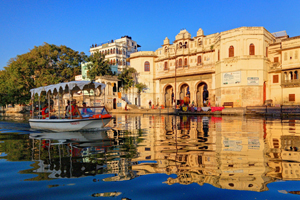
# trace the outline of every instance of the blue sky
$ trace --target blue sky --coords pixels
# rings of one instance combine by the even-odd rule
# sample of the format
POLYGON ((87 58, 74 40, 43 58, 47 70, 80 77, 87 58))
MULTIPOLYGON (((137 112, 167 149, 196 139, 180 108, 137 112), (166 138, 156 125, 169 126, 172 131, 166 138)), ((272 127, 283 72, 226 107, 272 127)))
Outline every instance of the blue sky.
POLYGON ((0 0, 0 71, 6 65, 10 58, 27 52, 35 46, 41 45, 45 42, 57 45, 65 45, 77 51, 82 51, 89 55, 89 47, 94 43, 100 43, 126 35, 130 36, 142 46, 141 51, 153 51, 161 46, 165 37, 169 37, 170 41, 174 41, 180 30, 184 28, 194 36, 200 27, 204 30, 204 34, 210 34, 224 31, 243 26, 263 26, 270 32, 285 30, 291 37, 300 35, 300 0, 273 1, 253 0, 220 0, 184 1, 174 0, 170 1, 156 0, 123 1, 105 0, 66 0, 62 1, 48 0, 39 1, 29 0, 24 1, 18 0, 0 0))

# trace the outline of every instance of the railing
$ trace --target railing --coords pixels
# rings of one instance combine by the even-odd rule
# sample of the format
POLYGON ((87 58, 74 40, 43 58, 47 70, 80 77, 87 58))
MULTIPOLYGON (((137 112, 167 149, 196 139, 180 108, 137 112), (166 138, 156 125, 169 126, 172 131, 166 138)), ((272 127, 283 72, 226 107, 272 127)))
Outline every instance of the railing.
POLYGON ((293 85, 298 86, 299 86, 300 82, 300 79, 294 79, 290 80, 282 80, 281 85, 284 86, 295 86, 293 85))

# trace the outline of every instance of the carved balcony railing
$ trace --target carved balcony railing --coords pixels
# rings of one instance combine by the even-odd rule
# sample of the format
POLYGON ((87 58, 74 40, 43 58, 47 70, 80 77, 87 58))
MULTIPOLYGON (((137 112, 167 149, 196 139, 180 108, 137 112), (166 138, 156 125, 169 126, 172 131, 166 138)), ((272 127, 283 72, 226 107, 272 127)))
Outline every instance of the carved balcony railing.
POLYGON ((270 66, 269 70, 272 71, 277 71, 282 69, 282 67, 281 63, 277 62, 273 63, 270 65, 270 66))

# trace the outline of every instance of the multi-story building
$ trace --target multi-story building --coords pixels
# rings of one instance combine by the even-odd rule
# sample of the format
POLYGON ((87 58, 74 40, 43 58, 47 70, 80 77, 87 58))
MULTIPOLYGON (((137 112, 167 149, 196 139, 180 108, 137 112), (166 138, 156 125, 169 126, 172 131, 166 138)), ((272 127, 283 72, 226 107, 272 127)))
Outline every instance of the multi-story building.
POLYGON ((91 46, 90 51, 91 54, 98 51, 102 54, 104 54, 106 59, 108 59, 111 65, 118 67, 118 71, 122 71, 124 67, 125 67, 130 64, 128 63, 127 63, 126 59, 129 58, 132 53, 137 52, 140 45, 137 44, 137 42, 133 41, 131 37, 129 36, 124 36, 119 39, 113 40, 110 41, 105 43, 101 43, 100 45, 96 44, 91 46))
POLYGON ((190 102, 194 102, 198 107, 202 106, 207 96, 212 106, 221 106, 226 102, 232 102, 235 107, 241 107, 259 105, 263 105, 265 101, 269 99, 273 100, 273 104, 289 104, 300 103, 300 93, 296 95, 296 90, 300 85, 298 74, 300 67, 299 53, 300 51, 300 37, 289 38, 285 33, 285 31, 272 34, 263 27, 242 27, 209 35, 205 35, 201 27, 194 38, 191 34, 185 30, 181 30, 175 37, 175 41, 171 44, 169 39, 166 37, 161 48, 154 51, 142 51, 131 54, 130 58, 131 66, 137 70, 138 74, 138 81, 145 84, 149 87, 140 97, 141 106, 147 106, 150 100, 155 104, 170 106, 174 105, 174 100, 182 100, 186 96, 190 96, 190 102))

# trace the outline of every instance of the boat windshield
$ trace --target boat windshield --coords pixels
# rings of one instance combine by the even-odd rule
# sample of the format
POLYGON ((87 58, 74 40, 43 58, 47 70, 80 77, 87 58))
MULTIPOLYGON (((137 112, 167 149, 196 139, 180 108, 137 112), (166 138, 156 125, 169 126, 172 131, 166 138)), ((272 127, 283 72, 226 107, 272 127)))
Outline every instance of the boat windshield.
POLYGON ((103 106, 99 107, 80 107, 78 108, 82 117, 84 118, 87 117, 92 117, 96 116, 101 115, 109 114, 105 107, 103 106))

